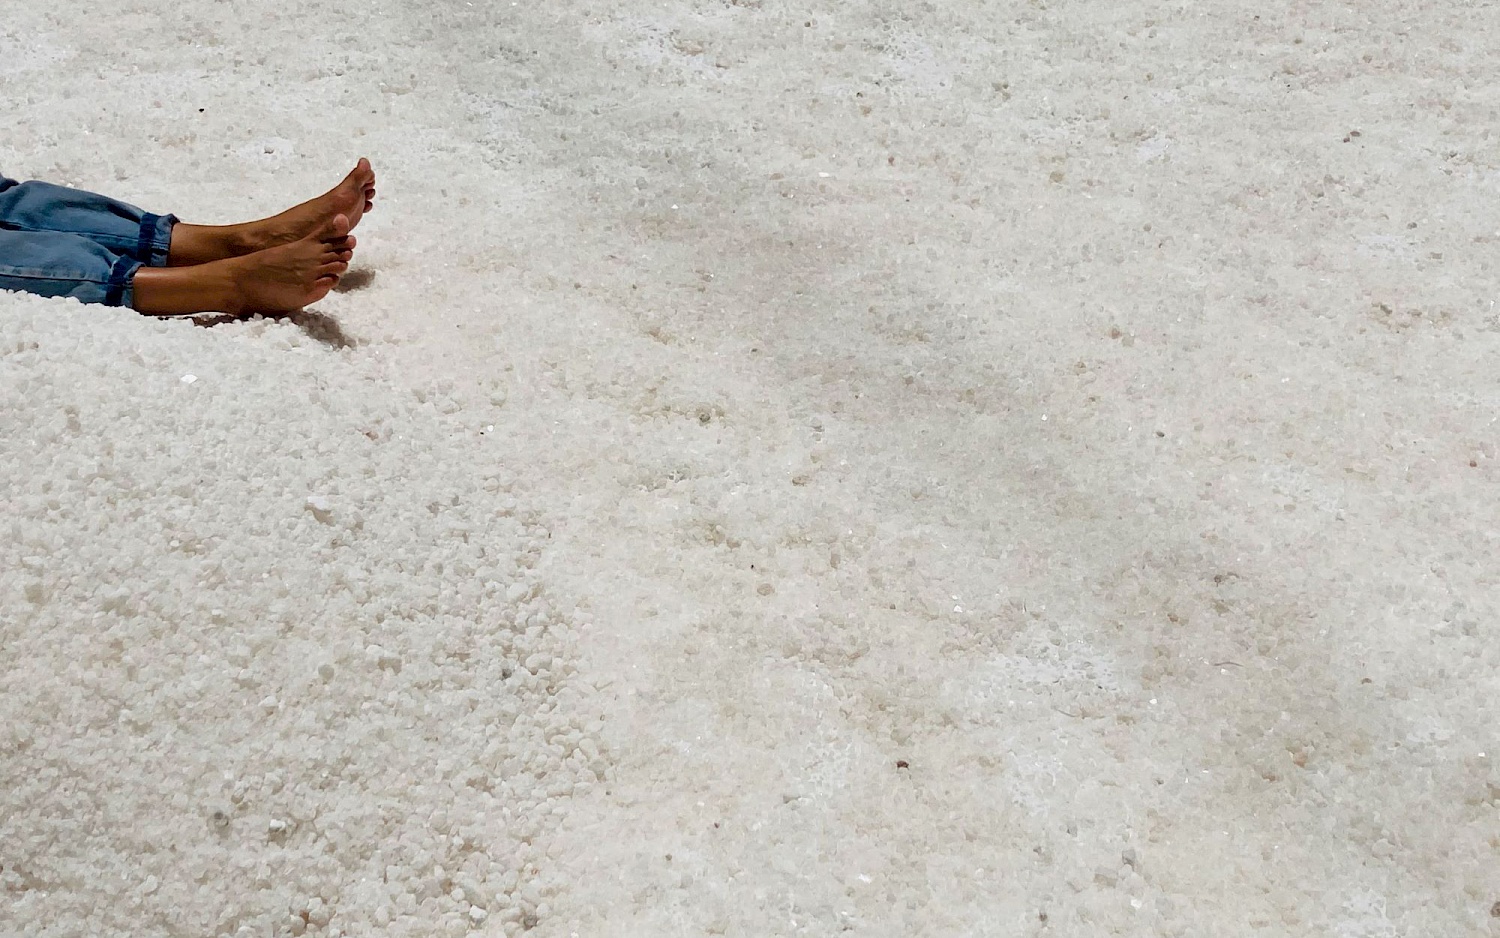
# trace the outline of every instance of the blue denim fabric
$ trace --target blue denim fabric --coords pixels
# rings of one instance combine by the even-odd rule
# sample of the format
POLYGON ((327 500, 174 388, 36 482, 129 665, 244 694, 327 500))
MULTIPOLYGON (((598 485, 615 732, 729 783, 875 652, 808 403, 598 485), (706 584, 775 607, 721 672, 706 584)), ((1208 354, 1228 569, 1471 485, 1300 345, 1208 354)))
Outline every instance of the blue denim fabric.
POLYGON ((133 279, 140 266, 165 266, 176 216, 153 214, 108 197, 36 181, 22 183, 0 176, 0 289, 28 292, 53 297, 73 297, 86 303, 133 307, 133 279))

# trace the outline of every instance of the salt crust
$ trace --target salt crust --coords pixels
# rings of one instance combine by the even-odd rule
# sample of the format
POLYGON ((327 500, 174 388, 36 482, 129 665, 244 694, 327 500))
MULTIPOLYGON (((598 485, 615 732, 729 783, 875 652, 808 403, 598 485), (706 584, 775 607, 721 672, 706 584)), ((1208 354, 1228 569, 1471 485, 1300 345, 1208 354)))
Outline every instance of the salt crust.
MULTIPOLYGON (((288 192, 313 192, 360 151, 382 170, 382 208, 360 227, 369 287, 318 304, 353 336, 368 395, 413 389, 454 429, 456 475, 513 467, 513 495, 551 534, 534 567, 546 595, 593 612, 572 660, 609 705, 600 748, 608 781, 561 803, 536 876, 561 886, 536 908, 538 934, 1197 935, 1466 935, 1493 932, 1499 887, 1496 751, 1497 336, 1494 296, 1493 25, 1473 4, 1265 5, 812 3, 392 4, 333 3, 122 5, 84 12, 31 5, 0 23, 0 96, 11 109, 0 167, 100 189, 206 222, 263 214, 288 192)), ((77 829, 51 850, 84 872, 47 894, 90 924, 116 912, 77 829)), ((261 325, 213 333, 267 352, 262 376, 277 376, 296 329, 261 325)), ((518 930, 493 908, 479 918, 418 912, 428 930, 518 930)), ((22 934, 52 920, 33 888, 6 892, 22 934)), ((369 907, 341 896, 326 929, 365 929, 369 907)), ((441 809, 445 791, 405 789, 391 801, 418 815, 441 809)), ((108 821, 126 834, 159 823, 155 805, 108 821)), ((184 914, 211 919, 219 896, 205 895, 184 914)), ((394 673, 384 640, 373 671, 394 673)))
POLYGON ((554 607, 534 568, 548 535, 511 497, 512 471, 460 460, 435 408, 380 382, 296 331, 259 343, 111 310, 6 295, 0 320, 0 476, 6 509, 0 560, 0 646, 0 886, 6 935, 240 934, 368 933, 428 935, 446 920, 517 928, 557 887, 537 873, 556 805, 601 777, 597 716, 571 662, 576 614, 554 607))

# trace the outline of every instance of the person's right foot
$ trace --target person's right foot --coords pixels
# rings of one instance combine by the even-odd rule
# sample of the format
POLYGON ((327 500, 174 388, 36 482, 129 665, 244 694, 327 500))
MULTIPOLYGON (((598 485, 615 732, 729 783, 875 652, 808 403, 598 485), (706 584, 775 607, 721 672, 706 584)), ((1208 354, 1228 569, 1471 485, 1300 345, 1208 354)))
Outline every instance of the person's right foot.
POLYGON ((350 233, 351 220, 341 212, 298 240, 226 261, 234 267, 234 276, 241 307, 229 312, 282 312, 296 310, 322 299, 332 290, 348 267, 356 240, 350 233))

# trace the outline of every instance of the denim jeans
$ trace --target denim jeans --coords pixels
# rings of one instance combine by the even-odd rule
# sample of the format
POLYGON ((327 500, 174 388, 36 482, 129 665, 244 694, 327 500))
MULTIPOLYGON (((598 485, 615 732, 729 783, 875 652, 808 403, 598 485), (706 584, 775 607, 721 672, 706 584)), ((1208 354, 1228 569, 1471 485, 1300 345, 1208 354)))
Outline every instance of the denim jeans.
POLYGON ((14 290, 54 297, 72 297, 86 303, 133 307, 133 278, 141 266, 165 266, 176 216, 153 214, 108 197, 36 181, 22 183, 0 176, 0 290, 14 290))

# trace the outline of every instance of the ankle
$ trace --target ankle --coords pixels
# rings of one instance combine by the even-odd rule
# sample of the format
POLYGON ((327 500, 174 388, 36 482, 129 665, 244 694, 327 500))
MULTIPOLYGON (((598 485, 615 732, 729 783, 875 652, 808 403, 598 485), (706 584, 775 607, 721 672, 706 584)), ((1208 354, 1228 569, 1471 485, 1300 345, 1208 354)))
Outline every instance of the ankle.
POLYGON ((175 315, 205 312, 230 312, 238 314, 244 309, 243 292, 239 287, 239 273, 234 261, 224 260, 185 267, 165 268, 139 268, 132 281, 133 308, 140 312, 155 315, 175 315))
POLYGON ((247 312, 246 293, 246 285, 253 275, 248 266, 239 256, 222 261, 214 277, 220 297, 220 303, 223 312, 238 316, 247 312))
POLYGON ((238 256, 261 249, 252 225, 204 226, 180 223, 174 227, 166 267, 181 267, 198 265, 238 256))
POLYGON ((267 247, 273 243, 268 237, 262 222, 251 222, 227 226, 224 233, 226 251, 225 259, 233 259, 254 253, 267 247))

